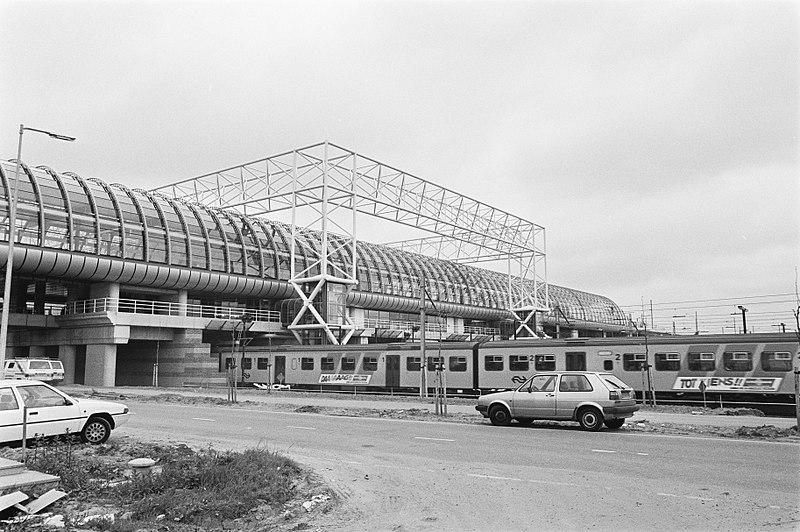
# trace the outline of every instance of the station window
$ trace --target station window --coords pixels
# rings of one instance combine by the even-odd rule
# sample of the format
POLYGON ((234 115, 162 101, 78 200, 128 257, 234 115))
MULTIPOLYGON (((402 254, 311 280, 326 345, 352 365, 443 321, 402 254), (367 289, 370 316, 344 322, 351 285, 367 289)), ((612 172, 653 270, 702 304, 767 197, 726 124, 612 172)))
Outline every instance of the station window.
POLYGON ((342 357, 342 371, 354 371, 356 366, 356 357, 342 357))
POLYGON ((421 365, 421 357, 407 357, 406 362, 406 368, 408 372, 415 371, 420 371, 421 365))
POLYGON ((503 355, 489 355, 485 357, 485 371, 503 371, 503 355))
POLYGON ((246 357, 241 359, 241 365, 243 370, 248 370, 252 369, 252 359, 248 357, 246 357))
POLYGON ((544 355, 535 355, 534 359, 536 371, 554 371, 556 368, 555 355, 549 354, 544 355))
POLYGON ((529 355, 510 355, 509 366, 511 371, 529 371, 529 355))
POLYGON ((427 367, 428 371, 437 371, 437 365, 443 369, 444 360, 443 357, 427 357, 427 367))
POLYGON ((624 353, 623 356, 623 367, 624 371, 641 371, 645 366, 647 358, 645 353, 624 353))
POLYGON ((265 370, 269 368, 269 358, 257 358, 257 369, 261 370, 265 370))
POLYGON ((301 369, 304 370, 313 370, 314 368, 314 359, 311 357, 302 357, 301 360, 301 369))
POLYGON ((378 371, 378 357, 374 356, 369 356, 364 358, 363 365, 363 371, 378 371))
POLYGON ((329 357, 324 357, 322 358, 321 359, 321 370, 326 371, 334 371, 335 369, 335 363, 333 358, 329 357))
POLYGON ((764 371, 785 372, 792 370, 792 354, 789 352, 762 352, 761 357, 761 366, 764 371))
POLYGON ((715 354, 706 352, 707 353, 688 353, 688 365, 690 371, 715 371, 715 354))
POLYGON ((725 352, 723 355, 723 366, 726 371, 750 371, 753 369, 752 358, 752 354, 748 352, 725 352))
POLYGON ((450 356, 449 359, 449 370, 455 372, 467 372, 467 358, 460 356, 450 356))
POLYGON ((655 353, 655 369, 658 371, 680 371, 680 357, 679 353, 655 353))

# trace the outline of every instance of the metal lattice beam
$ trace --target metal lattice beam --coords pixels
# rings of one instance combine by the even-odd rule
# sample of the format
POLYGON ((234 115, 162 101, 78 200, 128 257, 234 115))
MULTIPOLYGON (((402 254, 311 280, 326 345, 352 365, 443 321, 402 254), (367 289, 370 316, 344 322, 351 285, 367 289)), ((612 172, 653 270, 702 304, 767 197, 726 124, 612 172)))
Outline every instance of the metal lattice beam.
MULTIPOLYGON (((392 244, 396 247, 462 263, 507 260, 510 292, 509 309, 521 311, 548 307, 544 228, 514 215, 336 145, 324 142, 160 187, 154 190, 169 196, 214 207, 238 210, 248 216, 264 216, 283 211, 292 211, 293 221, 299 208, 310 210, 314 216, 311 224, 303 224, 308 230, 321 231, 323 243, 317 264, 322 275, 335 282, 355 283, 355 265, 347 264, 346 271, 330 272, 331 246, 346 246, 356 256, 355 214, 367 215, 429 232, 431 237, 392 244), (344 225, 335 211, 347 211, 344 225)), ((312 272, 294 272, 298 279, 312 279, 312 272)), ((293 234, 304 231, 294 224, 293 234)), ((293 238, 297 247, 300 239, 293 238)))

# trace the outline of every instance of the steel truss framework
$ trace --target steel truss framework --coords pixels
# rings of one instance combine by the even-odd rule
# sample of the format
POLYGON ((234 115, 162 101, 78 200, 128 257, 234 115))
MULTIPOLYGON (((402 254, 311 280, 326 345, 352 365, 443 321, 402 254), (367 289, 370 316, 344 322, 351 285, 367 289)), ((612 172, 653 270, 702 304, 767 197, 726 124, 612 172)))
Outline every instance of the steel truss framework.
POLYGON ((289 327, 301 343, 300 331, 321 328, 332 343, 347 343, 355 328, 346 313, 333 320, 316 306, 328 283, 342 285, 348 289, 356 285, 357 215, 367 215, 429 232, 430 237, 387 244, 394 247, 460 263, 501 262, 507 263, 509 290, 508 309, 518 318, 519 330, 526 329, 534 336, 531 326, 536 312, 549 310, 546 274, 545 231, 543 227, 491 206, 331 143, 324 142, 160 187, 153 191, 181 200, 224 209, 235 209, 248 216, 260 217, 283 211, 292 211, 291 282, 304 305, 289 327), (314 258, 309 267, 301 272, 295 269, 295 256, 301 253, 314 258), (300 211, 312 213, 311 223, 297 223, 300 211), (337 266, 332 256, 345 259, 343 269, 337 266), (306 313, 311 315, 315 323, 307 323, 306 313))

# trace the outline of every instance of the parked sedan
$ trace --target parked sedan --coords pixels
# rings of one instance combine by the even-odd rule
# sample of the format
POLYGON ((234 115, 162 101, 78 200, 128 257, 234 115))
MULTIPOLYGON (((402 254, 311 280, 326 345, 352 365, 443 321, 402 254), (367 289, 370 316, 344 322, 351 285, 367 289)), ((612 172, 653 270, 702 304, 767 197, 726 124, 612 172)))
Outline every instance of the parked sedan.
POLYGON ((609 428, 618 428, 638 410, 633 389, 612 374, 595 372, 547 372, 534 375, 515 390, 488 394, 479 398, 476 408, 484 417, 488 417, 494 425, 508 425, 513 419, 523 424, 528 424, 535 420, 576 420, 584 430, 599 431, 604 424, 609 428))
POLYGON ((119 403, 86 399, 76 399, 45 383, 33 380, 0 380, 0 445, 21 442, 23 438, 23 424, 26 440, 39 436, 48 437, 69 434, 79 435, 84 442, 95 444, 104 443, 109 437, 112 430, 128 420, 129 411, 127 406, 119 403))

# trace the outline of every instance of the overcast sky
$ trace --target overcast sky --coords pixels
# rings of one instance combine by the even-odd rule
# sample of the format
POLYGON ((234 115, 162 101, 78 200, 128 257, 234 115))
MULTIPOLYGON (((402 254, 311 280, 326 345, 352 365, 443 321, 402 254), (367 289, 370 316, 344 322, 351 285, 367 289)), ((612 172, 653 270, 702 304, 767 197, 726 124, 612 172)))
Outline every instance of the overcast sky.
POLYGON ((800 252, 798 153, 798 4, 794 2, 534 1, 117 2, 0 0, 0 159, 15 158, 19 123, 78 137, 76 143, 62 143, 34 134, 25 136, 24 161, 146 189, 327 140, 545 226, 549 282, 608 296, 620 305, 787 294, 793 294, 800 252))

